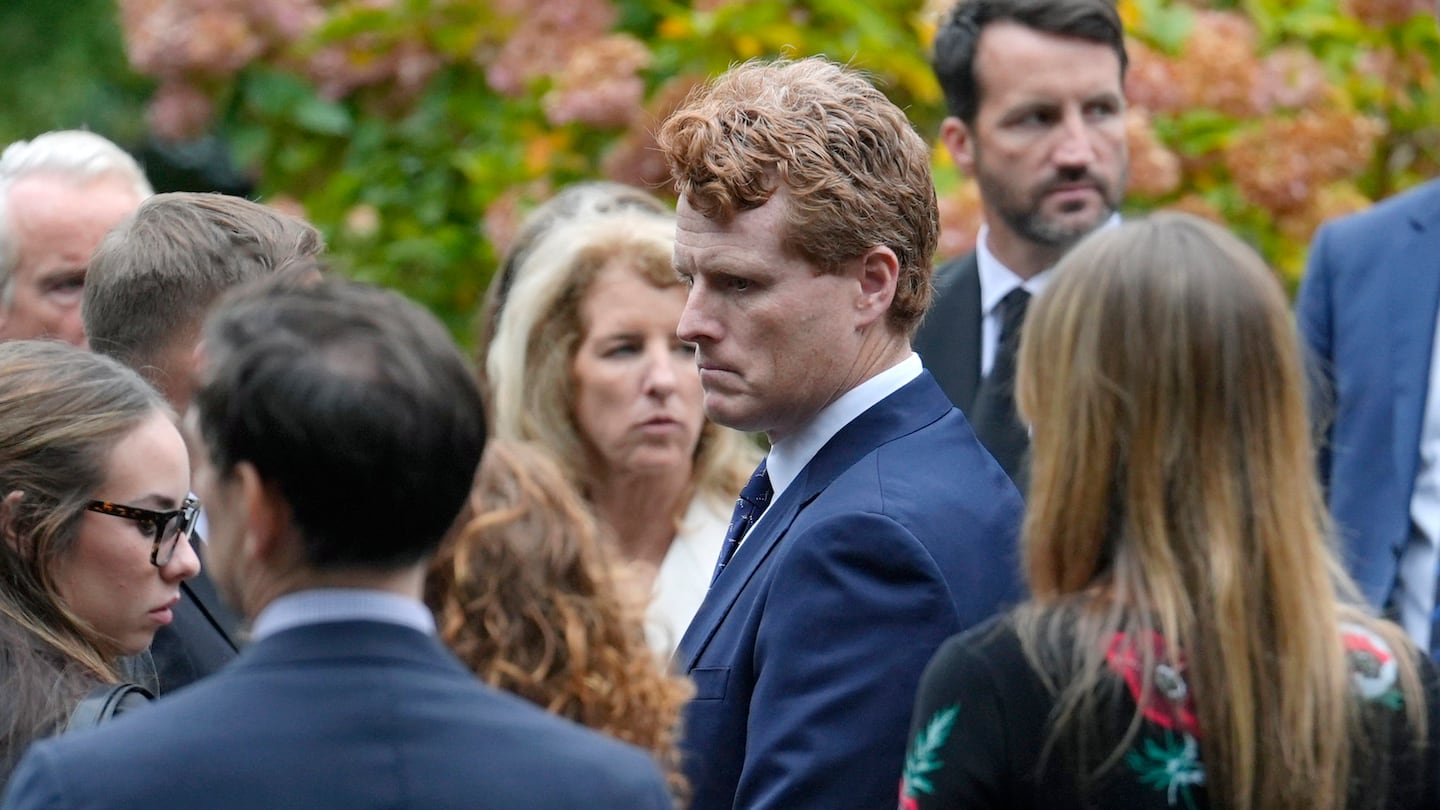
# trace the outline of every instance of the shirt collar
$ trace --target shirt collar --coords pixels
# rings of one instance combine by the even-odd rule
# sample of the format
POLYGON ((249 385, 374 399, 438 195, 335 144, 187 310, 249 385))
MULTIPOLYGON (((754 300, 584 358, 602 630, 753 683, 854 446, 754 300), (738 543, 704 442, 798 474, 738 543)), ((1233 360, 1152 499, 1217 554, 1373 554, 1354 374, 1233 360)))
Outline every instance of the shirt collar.
POLYGON ((262 610, 253 623, 251 638, 256 641, 282 631, 305 625, 345 621, 377 621, 405 626, 432 636, 436 629, 432 613, 419 601, 386 591, 335 588, 306 590, 285 595, 274 600, 262 610))
POLYGON ((907 358, 854 387, 821 410, 808 423, 793 434, 777 442, 771 449, 766 464, 776 500, 803 469, 834 435, 860 415, 916 378, 924 371, 919 355, 911 352, 907 358))
MULTIPOLYGON (((1033 296, 1043 292, 1053 274, 1053 268, 1048 268, 1027 280, 1023 280, 991 253, 988 247, 988 225, 981 225, 976 245, 976 255, 981 297, 981 317, 988 317, 1008 294, 1017 287, 1023 287, 1033 296)), ((1122 220, 1119 213, 1114 213, 1098 230, 1119 226, 1122 220)))

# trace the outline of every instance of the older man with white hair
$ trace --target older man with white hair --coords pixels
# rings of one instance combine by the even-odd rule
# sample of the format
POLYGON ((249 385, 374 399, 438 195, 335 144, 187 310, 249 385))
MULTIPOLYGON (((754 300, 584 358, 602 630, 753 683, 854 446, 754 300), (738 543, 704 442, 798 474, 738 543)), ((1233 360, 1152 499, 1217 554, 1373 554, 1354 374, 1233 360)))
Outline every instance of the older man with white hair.
POLYGON ((86 340, 81 319, 80 305, 89 259, 103 236, 152 194, 152 188, 134 158, 101 135, 79 130, 47 132, 30 140, 11 143, 0 156, 0 340, 50 337, 84 347, 86 340))

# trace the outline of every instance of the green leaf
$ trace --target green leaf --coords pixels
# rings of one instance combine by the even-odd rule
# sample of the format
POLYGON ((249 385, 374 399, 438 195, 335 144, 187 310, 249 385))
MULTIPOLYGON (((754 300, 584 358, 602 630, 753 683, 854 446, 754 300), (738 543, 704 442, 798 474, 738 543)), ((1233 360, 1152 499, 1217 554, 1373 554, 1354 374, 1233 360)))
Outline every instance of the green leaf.
POLYGON ((959 703, 935 713, 915 738, 906 756, 903 773, 903 788, 907 795, 913 795, 917 792, 928 794, 933 793, 933 786, 927 775, 943 767, 943 762, 937 755, 950 736, 959 710, 959 703))
POLYGON ((1137 5, 1141 11, 1140 34, 1163 51, 1174 54, 1180 51, 1194 27, 1194 14, 1187 5, 1166 3, 1161 0, 1138 0, 1137 5))
POLYGON ((325 135, 345 135, 353 129, 354 122, 348 110, 340 104, 322 99, 315 95, 303 100, 296 106, 293 116, 295 123, 307 131, 325 135))

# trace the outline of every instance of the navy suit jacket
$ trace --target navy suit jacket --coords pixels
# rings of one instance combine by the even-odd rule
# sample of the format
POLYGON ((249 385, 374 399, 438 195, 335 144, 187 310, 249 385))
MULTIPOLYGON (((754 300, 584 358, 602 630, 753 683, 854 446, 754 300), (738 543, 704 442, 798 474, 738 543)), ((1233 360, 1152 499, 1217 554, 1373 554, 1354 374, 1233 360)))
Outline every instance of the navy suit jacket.
POLYGON ((583 808, 671 808, 659 771, 647 754, 546 713, 524 701, 484 686, 433 638, 409 628, 377 622, 349 621, 305 626, 280 632, 253 644, 230 666, 189 688, 92 730, 36 743, 13 776, 2 807, 17 810, 44 808, 146 810, 163 807, 231 809, 496 808, 583 808))
POLYGON ((676 657, 697 687, 685 716, 684 766, 694 791, 693 810, 785 808, 894 808, 916 687, 927 661, 944 640, 1021 598, 1016 540, 1023 506, 1017 491, 928 373, 924 374, 867 411, 833 437, 773 504, 712 587, 681 643, 676 657))
POLYGON ((923 363, 955 406, 968 414, 974 403, 980 380, 982 332, 981 301, 977 257, 973 253, 949 261, 935 271, 935 292, 932 304, 911 342, 915 351, 921 355, 923 363))
POLYGON ((1316 385, 1317 418, 1322 428, 1319 471, 1341 538, 1346 566, 1372 605, 1383 607, 1396 581, 1399 555, 1410 532, 1410 500, 1414 489, 1440 288, 1440 181, 1433 181, 1363 212, 1324 225, 1315 237, 1297 301, 1298 326, 1312 354, 1316 385))

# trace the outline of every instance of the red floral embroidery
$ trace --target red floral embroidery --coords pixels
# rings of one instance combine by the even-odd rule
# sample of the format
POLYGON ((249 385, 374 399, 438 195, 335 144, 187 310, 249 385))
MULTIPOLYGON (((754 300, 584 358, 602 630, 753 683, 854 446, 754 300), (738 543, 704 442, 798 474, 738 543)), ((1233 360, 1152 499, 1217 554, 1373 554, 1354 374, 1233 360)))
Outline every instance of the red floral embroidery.
POLYGON ((1398 688, 1398 664, 1393 651, 1381 637, 1369 629, 1357 624, 1345 623, 1341 626, 1342 639, 1351 672, 1352 683, 1357 693, 1365 700, 1378 702, 1397 709, 1403 706, 1403 699, 1398 688))
POLYGON ((1166 662, 1166 643, 1158 633, 1148 632, 1146 636, 1156 664, 1151 680, 1151 689, 1148 699, 1142 700, 1143 657, 1131 634, 1117 633, 1112 637, 1106 656, 1107 666, 1125 680, 1131 694, 1145 718, 1164 728, 1177 730, 1198 738, 1200 734, 1192 696, 1183 677, 1183 659, 1172 666, 1166 662))

